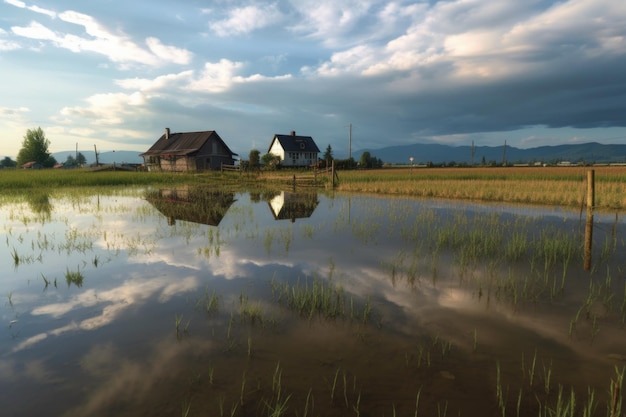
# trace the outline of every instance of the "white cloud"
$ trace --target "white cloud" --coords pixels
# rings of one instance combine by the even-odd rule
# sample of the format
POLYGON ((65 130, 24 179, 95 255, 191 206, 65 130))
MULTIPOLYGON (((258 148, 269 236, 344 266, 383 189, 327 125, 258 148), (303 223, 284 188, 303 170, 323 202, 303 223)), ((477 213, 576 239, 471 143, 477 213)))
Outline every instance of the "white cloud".
POLYGON ((182 65, 187 64, 191 61, 193 54, 187 50, 175 47, 162 44, 160 40, 153 37, 147 38, 146 43, 151 51, 159 58, 163 59, 167 62, 171 62, 182 65))
POLYGON ((83 27, 87 36, 78 35, 69 33, 58 33, 39 23, 34 21, 25 27, 16 26, 12 27, 12 33, 26 38, 52 42, 57 46, 76 53, 89 52, 106 56, 111 61, 123 65, 130 64, 154 66, 161 66, 167 64, 187 64, 191 61, 192 53, 182 48, 165 45, 158 39, 152 36, 146 39, 147 49, 134 42, 126 35, 113 33, 92 17, 84 14, 72 11, 66 11, 57 15, 62 21, 83 27))
POLYGON ((4 0, 4 2, 13 6, 20 8, 26 8, 26 4, 24 2, 17 0, 4 0))
POLYGON ((243 35, 279 22, 283 19, 283 16, 275 3, 261 6, 255 5, 250 5, 233 9, 227 13, 227 18, 209 24, 210 29, 218 36, 223 37, 237 35, 243 35))
POLYGON ((41 24, 33 21, 26 27, 12 27, 12 32, 17 35, 28 38, 42 40, 56 40, 56 36, 53 31, 52 31, 41 24))
POLYGON ((53 11, 39 7, 40 6, 29 6, 24 2, 17 0, 4 0, 4 2, 11 5, 19 8, 31 10, 31 11, 49 16, 49 17, 54 18, 56 17, 56 13, 53 11))
POLYGON ((131 94, 113 93, 96 94, 86 99, 89 104, 87 107, 66 107, 61 110, 61 115, 68 117, 77 117, 89 119, 96 125, 110 125, 123 124, 126 116, 132 115, 137 118, 142 112, 142 107, 146 102, 146 98, 141 92, 136 92, 131 94))
POLYGON ((192 81, 185 89, 195 91, 213 93, 218 93, 223 92, 229 89, 235 84, 273 80, 282 80, 291 78, 291 75, 285 75, 273 77, 269 77, 259 74, 255 74, 245 77, 236 74, 244 68, 243 62, 236 62, 225 59, 223 59, 216 63, 207 62, 199 77, 192 81))
MULTIPOLYGON (((0 52, 13 50, 20 49, 20 45, 17 42, 3 39, 0 38, 0 52)), ((0 36, 4 36, 7 34, 4 30, 0 28, 0 36)))
POLYGON ((46 9, 37 6, 28 7, 30 8, 28 9, 37 13, 43 14, 48 16, 51 18, 56 18, 57 16, 56 12, 46 9))
MULTIPOLYGON (((322 76, 357 75, 382 75, 386 73, 403 72, 409 73, 437 65, 446 64, 455 71, 439 73, 437 78, 465 78, 504 77, 538 68, 557 56, 549 56, 554 52, 576 57, 578 53, 626 53, 626 34, 621 23, 626 19, 626 5, 608 0, 571 0, 546 9, 539 9, 540 4, 536 2, 503 1, 496 4, 474 0, 437 3, 427 10, 423 5, 402 8, 398 3, 389 3, 377 16, 382 25, 393 25, 402 19, 410 18, 412 23, 405 31, 383 44, 373 41, 333 52, 331 58, 318 66, 314 73, 322 76), (541 59, 527 60, 530 55, 544 57, 541 59)), ((312 19, 331 22, 337 29, 325 29, 321 25, 319 31, 331 37, 358 18, 358 10, 352 18, 341 18, 340 6, 323 4, 312 15, 312 19)))
POLYGON ((25 107, 13 108, 4 107, 0 107, 0 116, 12 116, 21 115, 29 112, 30 110, 29 109, 25 107))
POLYGON ((345 36, 357 27, 363 17, 367 16, 376 1, 366 0, 351 0, 339 2, 331 0, 295 0, 291 4, 298 14, 297 21, 291 22, 291 27, 295 32, 304 34, 312 38, 320 40, 325 45, 331 47, 337 47, 345 44, 345 36))
POLYGON ((125 89, 138 90, 144 92, 152 92, 174 87, 189 83, 193 75, 193 70, 189 70, 176 74, 170 74, 159 76, 153 79, 139 78, 123 79, 114 81, 116 84, 125 89))
POLYGON ((525 46, 532 50, 543 50, 558 54, 574 50, 578 53, 594 53, 609 52, 621 54, 626 53, 626 33, 623 22, 626 18, 626 4, 609 0, 573 0, 563 3, 558 3, 544 12, 524 21, 518 22, 506 35, 507 42, 525 46))
POLYGON ((216 63, 207 62, 205 65, 200 77, 191 83, 187 88, 195 91, 214 92, 221 92, 227 89, 232 85, 234 76, 237 71, 243 67, 243 63, 239 62, 234 62, 227 59, 222 59, 216 63))
POLYGON ((199 283, 196 277, 189 276, 181 279, 174 285, 167 278, 133 279, 128 280, 118 287, 103 291, 87 290, 65 302, 43 305, 34 309, 30 314, 49 316, 58 320, 74 309, 88 307, 102 306, 100 313, 79 322, 73 322, 33 336, 16 346, 13 350, 15 352, 28 348, 46 339, 50 336, 59 336, 69 331, 86 330, 94 330, 112 323, 126 310, 131 307, 143 304, 150 298, 157 294, 159 302, 167 302, 173 296, 198 289, 199 283))

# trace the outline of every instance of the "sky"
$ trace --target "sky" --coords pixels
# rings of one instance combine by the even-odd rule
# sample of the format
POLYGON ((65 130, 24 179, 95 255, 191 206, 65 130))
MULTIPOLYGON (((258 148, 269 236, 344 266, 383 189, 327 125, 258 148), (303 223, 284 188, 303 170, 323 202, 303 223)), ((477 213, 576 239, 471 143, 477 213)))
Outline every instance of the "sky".
POLYGON ((418 143, 464 145, 529 147, 587 142, 626 143, 626 0, 450 0, 446 1, 312 0, 142 0, 126 1, 0 0, 0 157, 16 157, 28 129, 43 128, 52 152, 72 150, 147 150, 169 127, 172 132, 215 130, 235 153, 246 159, 252 149, 266 153, 274 133, 312 136, 323 152, 329 144, 335 157, 342 158, 355 150, 418 143))

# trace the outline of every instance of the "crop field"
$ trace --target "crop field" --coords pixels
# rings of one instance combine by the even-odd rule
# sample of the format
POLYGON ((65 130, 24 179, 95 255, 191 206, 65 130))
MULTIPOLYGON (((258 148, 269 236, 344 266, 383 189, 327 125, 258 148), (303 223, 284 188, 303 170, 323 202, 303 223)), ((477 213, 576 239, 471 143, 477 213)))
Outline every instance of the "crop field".
POLYGON ((587 188, 587 171, 591 170, 595 171, 595 206, 599 209, 622 209, 626 207, 626 167, 509 167, 505 168, 425 168, 388 169, 365 171, 346 171, 340 173, 340 182, 337 189, 341 191, 368 193, 406 195, 418 197, 458 199, 578 207, 583 204, 587 188))

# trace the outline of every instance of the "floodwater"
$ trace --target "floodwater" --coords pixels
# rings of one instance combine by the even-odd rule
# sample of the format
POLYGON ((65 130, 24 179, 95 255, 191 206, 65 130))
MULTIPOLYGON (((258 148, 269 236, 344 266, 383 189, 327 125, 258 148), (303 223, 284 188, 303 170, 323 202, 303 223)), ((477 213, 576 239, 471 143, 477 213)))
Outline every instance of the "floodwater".
POLYGON ((595 214, 591 268, 583 271, 584 213, 562 209, 294 192, 233 193, 188 187, 173 189, 121 189, 98 194, 76 190, 0 198, 0 386, 1 416, 390 416, 450 416, 553 415, 569 406, 579 415, 623 415, 621 384, 626 363, 626 254, 624 213, 595 214))

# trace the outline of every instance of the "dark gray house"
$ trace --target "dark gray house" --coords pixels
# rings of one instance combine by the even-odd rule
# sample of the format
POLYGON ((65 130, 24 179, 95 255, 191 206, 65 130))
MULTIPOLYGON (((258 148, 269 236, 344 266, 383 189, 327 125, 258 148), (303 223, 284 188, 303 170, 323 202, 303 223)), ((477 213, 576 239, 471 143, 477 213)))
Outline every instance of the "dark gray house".
POLYGON ((234 165, 236 153, 232 152, 226 144, 215 131, 171 133, 167 127, 164 134, 144 153, 140 154, 148 170, 173 171, 191 171, 214 170, 220 169, 222 164, 234 165))

